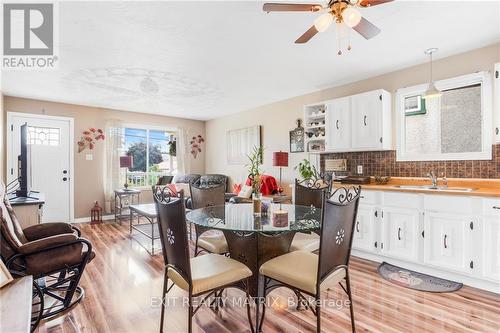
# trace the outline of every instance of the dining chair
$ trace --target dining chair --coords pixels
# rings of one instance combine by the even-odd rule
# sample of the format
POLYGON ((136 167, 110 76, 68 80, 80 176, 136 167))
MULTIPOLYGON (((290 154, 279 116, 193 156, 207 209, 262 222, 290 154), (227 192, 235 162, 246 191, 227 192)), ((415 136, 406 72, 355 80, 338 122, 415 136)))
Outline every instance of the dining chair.
MULTIPOLYGON (((200 186, 190 183, 190 187, 192 207, 193 210, 212 206, 225 206, 225 184, 220 184, 212 186, 200 186)), ((208 227, 201 226, 195 224, 195 245, 194 256, 195 256, 204 251, 209 253, 222 254, 228 253, 228 246, 225 238, 223 234, 219 232, 216 232, 208 234, 207 231, 212 230, 208 227)))
POLYGON ((158 217, 158 225, 165 267, 160 324, 160 332, 163 332, 165 313, 165 298, 174 285, 188 292, 188 312, 189 316, 188 327, 188 332, 192 333, 192 319, 201 306, 205 304, 210 297, 216 295, 226 288, 234 287, 244 291, 246 295, 247 314, 251 331, 255 332, 251 320, 249 286, 248 279, 252 274, 251 270, 245 265, 228 257, 215 254, 208 254, 190 259, 188 235, 185 226, 185 211, 184 194, 182 190, 175 196, 168 187, 157 187, 153 195, 158 217), (193 307, 193 300, 197 297, 203 297, 197 307, 193 307), (172 284, 168 286, 171 279, 172 284))
MULTIPOLYGON (((329 183, 324 181, 321 179, 305 179, 301 181, 295 179, 295 205, 314 207, 322 210, 323 194, 329 191, 330 187, 329 183)), ((320 241, 318 233, 312 232, 311 233, 297 232, 293 239, 290 247, 290 251, 298 251, 300 250, 313 252, 318 250, 320 241)))
MULTIPOLYGON (((348 265, 350 257, 354 229, 361 190, 359 186, 350 188, 340 187, 330 194, 326 195, 323 200, 322 225, 320 232, 320 241, 319 254, 315 254, 308 251, 295 251, 279 256, 264 263, 260 268, 259 272, 263 278, 264 292, 264 298, 274 289, 280 287, 287 287, 291 289, 298 295, 304 294, 314 298, 314 306, 309 306, 317 319, 317 332, 321 332, 321 291, 331 288, 334 284, 338 283, 347 295, 349 299, 349 303, 352 332, 355 332, 354 311, 353 307, 348 265), (345 286, 341 283, 345 281, 345 286)), ((263 313, 259 327, 259 331, 262 327, 266 308, 264 303, 263 313)))

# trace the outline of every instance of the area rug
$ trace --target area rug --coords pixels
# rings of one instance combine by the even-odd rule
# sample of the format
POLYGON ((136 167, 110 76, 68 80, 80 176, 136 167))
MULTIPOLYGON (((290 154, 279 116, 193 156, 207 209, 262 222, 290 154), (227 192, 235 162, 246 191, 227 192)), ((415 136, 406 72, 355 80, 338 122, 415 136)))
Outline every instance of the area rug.
POLYGON ((379 274, 385 279, 395 284, 411 289, 423 291, 440 293, 447 292, 451 292, 459 290, 464 285, 461 283, 455 282, 406 269, 383 262, 378 268, 379 274))

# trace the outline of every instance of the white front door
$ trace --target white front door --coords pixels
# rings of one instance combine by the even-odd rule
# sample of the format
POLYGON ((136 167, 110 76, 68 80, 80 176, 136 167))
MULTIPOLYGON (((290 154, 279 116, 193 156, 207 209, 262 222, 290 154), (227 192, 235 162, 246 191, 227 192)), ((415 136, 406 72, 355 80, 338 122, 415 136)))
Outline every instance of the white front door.
POLYGON ((43 193, 45 200, 42 222, 73 222, 73 218, 72 163, 73 158, 72 143, 73 119, 69 118, 13 113, 8 113, 8 146, 7 150, 8 164, 7 168, 8 182, 17 178, 17 157, 20 153, 20 128, 22 124, 28 123, 28 138, 31 166, 31 191, 43 193))

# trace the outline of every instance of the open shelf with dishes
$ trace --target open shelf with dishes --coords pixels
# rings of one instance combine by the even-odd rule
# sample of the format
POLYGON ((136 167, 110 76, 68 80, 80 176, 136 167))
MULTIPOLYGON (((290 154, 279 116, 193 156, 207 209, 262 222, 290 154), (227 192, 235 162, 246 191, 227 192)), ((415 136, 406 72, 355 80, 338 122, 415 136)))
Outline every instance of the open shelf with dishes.
POLYGON ((306 148, 306 152, 324 152, 326 144, 325 145, 326 131, 326 103, 317 103, 319 104, 306 105, 304 108, 304 125, 306 140, 305 138, 306 148))

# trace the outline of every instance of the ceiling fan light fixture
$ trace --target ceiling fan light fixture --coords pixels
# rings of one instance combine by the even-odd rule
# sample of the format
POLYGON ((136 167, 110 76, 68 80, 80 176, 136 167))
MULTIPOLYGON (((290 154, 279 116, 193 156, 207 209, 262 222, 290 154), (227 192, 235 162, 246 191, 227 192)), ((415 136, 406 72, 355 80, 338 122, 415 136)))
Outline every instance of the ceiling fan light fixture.
POLYGON ((316 18, 316 20, 314 22, 314 26, 318 32, 322 32, 326 31, 333 22, 333 17, 330 13, 326 13, 316 18))
POLYGON ((343 20, 346 24, 348 26, 351 28, 357 25, 358 25, 361 20, 362 16, 358 10, 352 7, 348 7, 342 12, 342 16, 343 20))

